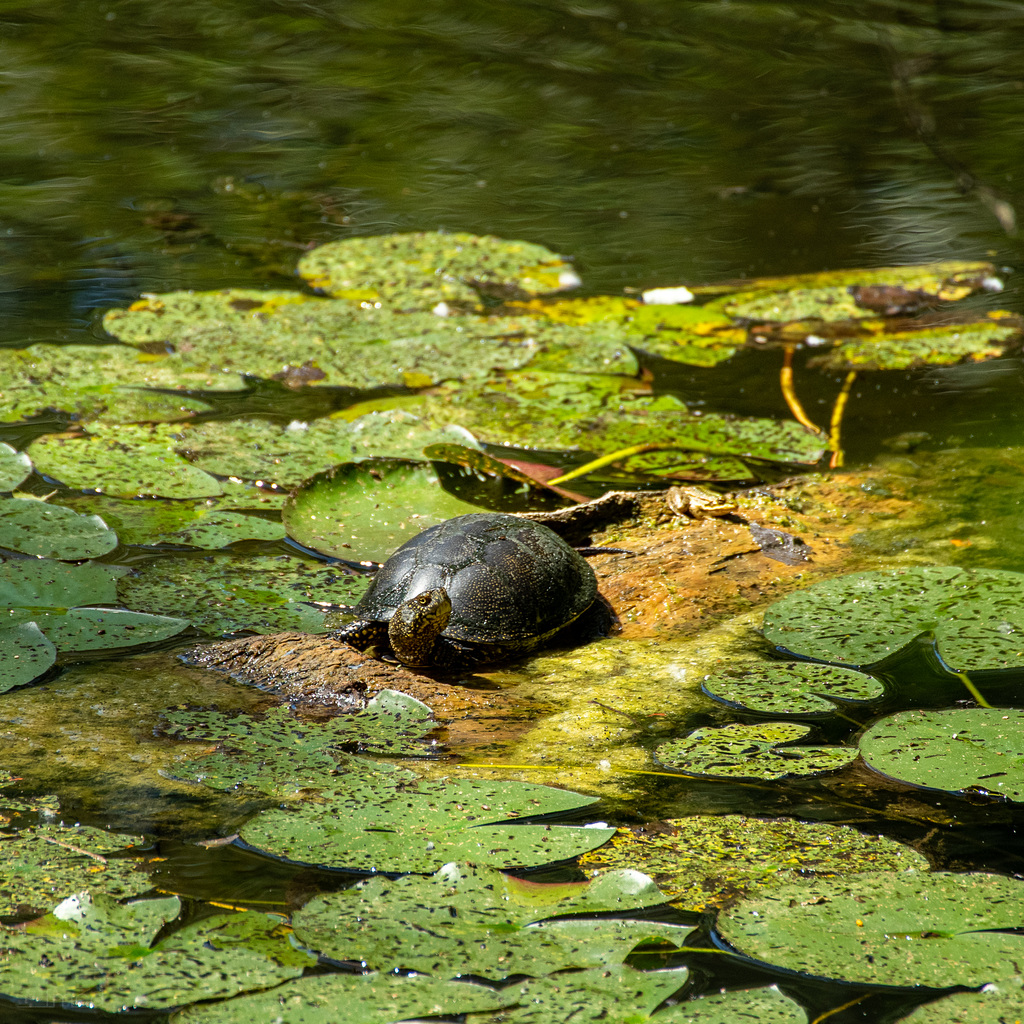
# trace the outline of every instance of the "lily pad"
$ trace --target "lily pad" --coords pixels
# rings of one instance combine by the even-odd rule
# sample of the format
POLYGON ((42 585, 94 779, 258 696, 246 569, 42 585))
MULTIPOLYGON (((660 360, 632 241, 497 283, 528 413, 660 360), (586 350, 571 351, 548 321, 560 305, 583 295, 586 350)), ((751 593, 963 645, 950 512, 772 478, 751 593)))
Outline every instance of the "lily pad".
POLYGON ((472 1024, 507 1022, 511 1024, 564 1024, 567 1020, 577 1024, 596 1024, 600 1022, 619 1021, 641 1024, 646 1021, 680 1024, 701 1018, 687 1014, 694 1004, 686 1003, 662 1013, 654 1013, 657 1007, 681 988, 690 979, 686 968, 642 973, 628 966, 613 966, 559 974, 551 977, 522 981, 504 989, 503 993, 517 998, 518 1006, 498 1013, 469 1017, 472 1024))
POLYGON ((26 610, 40 608, 57 609, 89 604, 112 604, 117 602, 116 579, 129 571, 126 567, 101 565, 97 564, 67 565, 59 561, 40 560, 13 560, 0 562, 0 608, 6 607, 9 621, 26 621, 31 617, 26 610))
POLYGON ((672 450, 625 457, 621 462, 627 470, 690 479, 756 479, 749 463, 816 464, 823 451, 823 438, 796 423, 762 419, 690 413, 673 395, 651 396, 630 394, 626 388, 636 385, 621 378, 528 371, 482 382, 446 385, 423 399, 423 416, 433 423, 459 423, 480 439, 493 444, 606 454, 637 445, 669 445, 672 450))
POLYGON ((728 706, 767 715, 796 715, 821 716, 835 713, 838 704, 873 702, 884 696, 884 686, 880 681, 865 673, 836 666, 802 663, 757 662, 708 677, 702 685, 703 691, 714 700, 728 706))
POLYGON ((608 845, 581 857, 581 865, 590 874, 628 866, 651 875, 661 890, 680 908, 699 912, 728 905, 741 896, 763 892, 774 885, 811 878, 840 877, 863 871, 928 869, 928 861, 911 848, 881 836, 871 836, 846 826, 790 820, 764 820, 737 815, 714 817, 694 817, 667 821, 656 828, 620 828, 608 845))
POLYGON ((285 555, 239 556, 228 554, 169 556, 145 563, 118 582, 119 599, 129 608, 160 615, 175 612, 187 617, 196 627, 217 635, 246 631, 264 634, 287 630, 315 633, 326 631, 325 612, 318 604, 354 605, 369 584, 368 578, 295 556, 285 555))
POLYGON ((506 297, 554 291, 579 284, 579 279, 570 265, 542 245, 463 233, 423 232, 346 239, 317 247, 299 261, 298 272, 313 286, 336 296, 359 301, 378 301, 402 309, 432 309, 440 302, 476 304, 481 291, 506 297))
POLYGON ((995 277, 995 266, 984 262, 949 261, 925 265, 847 270, 759 279, 747 283, 743 289, 708 304, 707 308, 737 318, 761 322, 786 322, 811 319, 834 321, 876 316, 881 302, 890 309, 899 306, 900 312, 934 302, 957 301, 987 286, 995 277))
POLYGON ((764 636, 779 648, 801 657, 856 666, 871 666, 902 650, 921 636, 933 636, 939 656, 955 672, 1018 668, 1024 665, 1024 608, 1020 600, 1024 574, 1006 571, 941 567, 912 567, 904 569, 853 574, 825 581, 792 594, 770 606, 764 616, 764 636))
POLYGON ((952 365, 966 360, 978 361, 1002 355, 1012 341, 1020 337, 1021 324, 1018 318, 1006 312, 991 312, 981 320, 928 327, 906 328, 896 332, 883 321, 868 321, 862 326, 872 332, 868 337, 857 337, 844 341, 825 352, 808 360, 808 365, 828 370, 898 370, 925 365, 952 365))
POLYGON ((816 775, 837 770, 857 759, 857 751, 851 748, 790 746, 810 732, 811 727, 794 723, 767 723, 759 725, 734 724, 698 729, 685 738, 660 744, 657 749, 657 758, 664 766, 692 775, 770 780, 794 776, 816 775))
POLYGON ((38 472, 55 479, 69 488, 95 491, 120 497, 153 496, 172 498, 212 497, 224 493, 221 484, 213 477, 188 463, 176 450, 181 444, 173 427, 157 427, 121 426, 114 429, 95 424, 90 435, 70 437, 55 435, 42 436, 30 445, 29 451, 38 472))
POLYGON ((141 353, 125 345, 59 345, 39 344, 23 350, 0 349, 0 403, 5 421, 17 421, 52 409, 71 413, 78 421, 112 423, 179 421, 211 408, 205 401, 182 394, 166 393, 188 388, 207 390, 240 390, 245 387, 239 374, 208 373, 156 354, 141 353))
POLYGON ((357 870, 389 872, 430 872, 453 860, 494 867, 530 867, 569 859, 605 843, 614 829, 512 823, 515 818, 565 811, 590 805, 594 798, 527 783, 462 780, 443 782, 404 779, 392 773, 365 780, 360 778, 321 792, 317 801, 262 812, 241 828, 240 839, 267 854, 301 863, 357 870))
POLYGON ((459 499, 443 488, 436 470, 430 463, 391 459, 369 459, 358 463, 343 464, 310 480, 288 499, 282 511, 283 520, 289 534, 305 546, 324 553, 351 560, 384 561, 402 543, 433 525, 462 514, 481 511, 479 507, 459 499))
POLYGON ((914 710, 895 714, 876 722, 861 736, 860 749, 866 764, 882 774, 913 785, 950 792, 975 791, 996 794, 1014 801, 1024 801, 1024 711, 994 708, 960 708, 934 711, 914 710))
POLYGON ((270 519, 221 509, 212 500, 196 503, 141 500, 130 501, 99 495, 81 495, 64 499, 75 508, 93 510, 114 528, 122 543, 136 545, 185 545, 207 549, 217 549, 242 541, 276 541, 286 537, 283 525, 270 519))
POLYGON ((81 825, 70 826, 43 824, 0 835, 0 849, 4 868, 0 884, 0 915, 8 916, 43 913, 62 899, 87 888, 101 888, 109 896, 120 898, 149 890, 152 884, 148 875, 139 872, 139 860, 111 855, 127 853, 131 847, 144 844, 142 837, 117 834, 81 825))
POLYGON ((4 443, 0 443, 0 491, 12 491, 27 478, 32 471, 32 464, 28 455, 15 449, 4 443))
POLYGON ((39 677, 56 663, 57 654, 55 646, 42 632, 35 622, 29 621, 0 628, 0 692, 6 692, 14 687, 26 684, 39 677))
POLYGON ((99 557, 115 549, 119 538, 98 515, 81 515, 68 508, 38 500, 12 498, 0 500, 0 547, 38 557, 72 561, 99 557))
POLYGON ((122 648, 147 643, 156 643, 176 635, 188 626, 188 620, 179 617, 149 614, 121 609, 78 607, 62 611, 49 611, 36 614, 34 620, 50 641, 62 652, 79 652, 122 648))
POLYGON ((391 1024, 399 1020, 482 1011, 507 1005, 512 998, 503 992, 468 982, 440 980, 422 975, 400 976, 371 973, 357 976, 341 974, 321 975, 288 982, 269 991, 240 996, 220 1003, 187 1007, 172 1016, 171 1024, 249 1024, 266 1021, 276 1024, 391 1024))
POLYGON ((0 992, 12 999, 70 1003, 113 1012, 139 1008, 164 1009, 195 1001, 228 996, 249 989, 263 988, 300 975, 316 958, 292 945, 278 917, 256 913, 214 916, 185 926, 158 942, 153 942, 163 926, 177 917, 181 906, 176 898, 137 901, 121 906, 107 894, 81 893, 64 901, 50 914, 19 929, 0 928, 5 955, 0 964, 0 992))
POLYGON ((899 1020, 908 1024, 1001 1024, 1006 1021, 1015 1024, 1021 1017, 1021 1008, 1024 1004, 1024 987, 1021 983, 1021 977, 986 986, 978 992, 960 993, 930 1002, 916 1009, 899 1020))
POLYGON ((812 879, 784 884, 763 895, 748 896, 719 915, 717 930, 722 939, 743 954, 782 969, 859 984, 902 986, 977 986, 1016 977, 1024 950, 1024 928, 1024 881, 989 874, 907 873, 858 874, 844 881, 812 879))
POLYGON ((683 946, 692 928, 677 925, 621 919, 621 915, 664 902, 664 897, 647 878, 634 871, 612 872, 591 883, 547 886, 542 907, 530 897, 529 886, 491 869, 449 863, 431 877, 407 876, 394 881, 374 878, 334 895, 316 898, 292 916, 298 941, 336 960, 360 960, 373 970, 386 971, 408 969, 441 977, 473 975, 498 981, 518 973, 537 977, 559 970, 621 963, 636 946, 649 942, 683 946), (614 912, 615 919, 566 916, 614 912))

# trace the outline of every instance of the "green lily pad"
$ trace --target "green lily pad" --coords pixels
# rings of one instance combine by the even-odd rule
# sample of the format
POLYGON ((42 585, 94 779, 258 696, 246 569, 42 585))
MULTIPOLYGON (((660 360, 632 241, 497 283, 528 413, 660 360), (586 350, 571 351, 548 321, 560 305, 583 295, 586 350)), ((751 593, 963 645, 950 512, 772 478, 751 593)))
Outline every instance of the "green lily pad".
POLYGON ((655 1009, 688 981, 690 973, 684 968, 664 971, 640 972, 628 966, 612 966, 523 981, 507 987, 502 993, 517 998, 518 1006, 495 1014, 475 1015, 469 1018, 472 1024, 507 1022, 511 1024, 563 1024, 568 1021, 578 1024, 619 1021, 641 1024, 647 1020, 677 1024, 700 1019, 686 1014, 695 1005, 688 1002, 663 1013, 654 1013, 655 1009))
POLYGON ((40 560, 13 560, 0 562, 0 608, 7 607, 9 620, 26 621, 32 617, 25 611, 16 612, 12 609, 59 609, 89 604, 112 604, 117 602, 116 579, 129 571, 126 567, 101 565, 97 564, 67 565, 59 561, 40 560))
POLYGON ((856 666, 871 666, 903 649, 921 636, 934 636, 938 654, 954 672, 1015 668, 1024 665, 1024 610, 1020 598, 1024 575, 1008 571, 935 567, 912 567, 904 569, 853 574, 826 581, 792 594, 767 608, 764 619, 764 636, 777 647, 802 657, 856 666))
POLYGON ((285 538, 285 529, 280 523, 258 516, 224 510, 209 501, 196 503, 141 500, 127 501, 102 495, 80 495, 66 499, 73 508, 93 510, 113 527, 122 543, 136 545, 184 545, 213 550, 241 541, 275 541, 285 538))
POLYGON ((768 723, 757 725, 734 724, 718 727, 709 727, 696 730, 687 737, 659 745, 656 752, 658 760, 665 766, 688 774, 730 778, 754 778, 770 780, 793 776, 815 775, 838 770, 857 758, 857 750, 850 748, 789 746, 810 733, 811 727, 794 723, 768 723))
POLYGON ((505 297, 554 291, 580 283, 571 266, 542 245, 463 233, 423 232, 356 238, 330 243, 312 250, 299 261, 298 272, 313 286, 336 296, 359 301, 378 301, 402 309, 432 309, 438 302, 477 303, 480 291, 505 297))
POLYGON ((154 614, 178 613, 187 617, 196 628, 222 635, 244 630, 265 634, 288 630, 316 633, 326 631, 325 612, 317 603, 354 605, 369 584, 368 578, 291 555, 238 556, 229 554, 167 556, 141 565, 118 583, 119 600, 129 608, 154 614))
POLYGON ((565 811, 590 805, 594 798, 527 783, 454 780, 448 782, 410 781, 392 773, 365 779, 354 777, 321 792, 317 801, 261 812, 240 829, 240 839, 267 854, 301 863, 369 871, 396 872, 430 872, 453 860, 494 867, 531 867, 571 858, 603 844, 615 830, 611 829, 510 823, 514 818, 565 811))
POLYGON ((765 322, 786 322, 804 320, 836 321, 877 316, 878 302, 919 304, 931 301, 957 301, 984 287, 995 276, 995 268, 990 263, 949 261, 942 263, 872 269, 857 269, 759 279, 748 283, 743 289, 709 303, 707 309, 737 318, 765 322))
POLYGON ((857 337, 843 342, 823 353, 808 360, 808 365, 832 371, 856 369, 873 370, 897 370, 926 365, 951 365, 965 360, 978 361, 1002 355, 1012 341, 1020 337, 1021 323, 1014 315, 1003 312, 993 312, 976 321, 894 331, 883 321, 870 321, 863 325, 874 332, 867 338, 857 337))
POLYGON ((714 700, 728 706, 767 715, 827 715, 835 712, 837 703, 869 703, 884 696, 884 685, 871 676, 861 672, 836 666, 804 663, 757 662, 729 669, 724 673, 707 678, 702 685, 703 691, 714 700))
POLYGON ((240 996, 220 1003, 187 1007, 172 1016, 171 1024, 249 1024, 266 1021, 276 1024, 391 1024, 399 1020, 482 1011, 507 1005, 512 998, 502 992, 469 982, 440 980, 422 975, 400 976, 371 973, 357 976, 341 974, 316 976, 288 982, 270 991, 240 996))
POLYGON ((269 986, 299 975, 316 959, 291 943, 278 918, 260 913, 215 916, 187 925, 157 943, 153 941, 166 923, 176 918, 181 907, 177 898, 138 901, 121 906, 109 895, 81 893, 64 901, 50 914, 19 929, 0 928, 5 955, 0 964, 0 990, 7 998, 77 1004, 112 1012, 140 1008, 159 1009, 269 986))
POLYGON ((455 423, 466 427, 481 440, 496 444, 606 454, 639 444, 672 446, 670 451, 655 451, 622 459, 626 470, 689 479, 756 479, 748 462, 816 464, 823 451, 823 438, 796 423, 764 419, 691 414, 679 400, 669 395, 654 397, 629 394, 624 379, 594 375, 524 372, 486 381, 445 385, 423 399, 422 414, 431 423, 455 423))
POLYGON ((0 547, 39 557, 72 561, 99 557, 117 548, 118 537, 98 515, 80 515, 71 509, 37 500, 12 498, 0 500, 0 547))
POLYGON ((479 507, 459 499, 443 488, 436 470, 430 463, 391 459, 370 459, 357 463, 348 463, 316 476, 289 497, 282 511, 284 525, 292 537, 309 548, 349 560, 383 561, 404 542, 431 526, 459 515, 480 511, 479 507))
POLYGON ((361 307, 340 299, 325 299, 299 293, 226 289, 212 292, 178 292, 146 297, 127 310, 111 310, 104 318, 105 329, 131 345, 172 347, 174 359, 195 372, 214 372, 228 369, 297 386, 320 384, 353 388, 371 388, 383 385, 423 386, 436 381, 520 368, 531 360, 537 343, 523 336, 516 323, 504 325, 499 318, 473 317, 444 318, 425 312, 399 314, 367 304, 361 307))
POLYGON ((0 883, 0 916, 41 914, 64 898, 88 888, 101 888, 108 895, 119 899, 151 889, 150 877, 138 870, 139 860, 111 856, 126 852, 133 846, 144 844, 142 837, 117 834, 81 825, 70 826, 47 824, 28 827, 8 834, 0 834, 0 849, 4 868, 0 883))
POLYGON ((900 986, 975 986, 1016 977, 1024 950, 1024 934, 1010 931, 1024 928, 1024 882, 1002 876, 982 874, 921 873, 910 871, 898 873, 858 874, 838 884, 835 880, 807 880, 774 887, 768 894, 749 896, 719 915, 717 931, 726 942, 745 955, 783 969, 860 984, 900 986))
POLYGON ((15 449, 4 443, 0 443, 0 492, 13 490, 26 479, 32 471, 32 464, 28 455, 15 449))
POLYGON ((1001 1024, 1008 1021, 1014 1024, 1021 1019, 1021 1009, 1024 1004, 1024 988, 1021 977, 986 986, 978 992, 960 993, 930 1002, 916 1009, 900 1019, 901 1024, 975 1024, 1001 1024))
POLYGON ((94 424, 91 435, 76 437, 50 435, 39 438, 28 447, 38 472, 57 480, 69 488, 91 490, 120 497, 153 496, 172 498, 212 497, 223 493, 223 487, 214 477, 191 465, 176 452, 181 443, 173 427, 120 426, 116 429, 94 424))
POLYGON ((26 684, 39 677, 56 663, 56 648, 34 622, 29 621, 0 628, 0 692, 6 692, 14 687, 26 684))
POLYGON ((868 835, 847 826, 789 820, 763 820, 737 815, 714 817, 694 817, 667 821, 655 829, 620 828, 607 845, 580 858, 588 875, 628 866, 647 873, 677 906, 699 912, 729 904, 742 895, 761 893, 772 886, 813 877, 843 877, 854 872, 929 868, 927 860, 911 848, 881 836, 868 835))
POLYGON ((59 345, 39 344, 23 350, 0 349, 0 400, 5 421, 16 421, 50 410, 63 410, 83 422, 119 423, 177 421, 210 409, 208 403, 184 394, 163 393, 160 389, 241 390, 244 386, 240 375, 204 372, 178 363, 164 355, 141 353, 125 345, 59 345))
POLYGON ((149 614, 121 609, 78 607, 61 612, 53 611, 36 614, 34 621, 60 652, 78 652, 121 648, 162 641, 178 634, 189 625, 188 620, 180 617, 149 614))
POLYGON ((566 917, 575 914, 612 913, 619 915, 664 902, 664 897, 647 878, 634 871, 608 873, 594 883, 545 886, 540 906, 526 883, 513 880, 493 869, 449 863, 431 877, 408 876, 392 881, 376 877, 332 896, 318 897, 292 916, 298 941, 334 959, 363 961, 370 969, 384 971, 408 969, 441 977, 472 975, 499 980, 518 974, 541 976, 561 969, 619 964, 637 946, 649 942, 683 946, 691 929, 685 926, 631 920, 566 917))
POLYGON ((950 792, 979 791, 1000 795, 1014 801, 1024 801, 1024 711, 994 708, 960 708, 946 710, 901 712, 883 719, 871 726, 860 739, 861 754, 868 766, 885 775, 913 785, 950 792))

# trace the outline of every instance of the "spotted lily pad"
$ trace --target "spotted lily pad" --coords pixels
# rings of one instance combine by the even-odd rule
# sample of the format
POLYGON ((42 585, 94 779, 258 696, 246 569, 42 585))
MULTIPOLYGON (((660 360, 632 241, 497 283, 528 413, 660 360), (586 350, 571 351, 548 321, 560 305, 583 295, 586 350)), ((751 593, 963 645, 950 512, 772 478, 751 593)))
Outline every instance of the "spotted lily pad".
POLYGON ((45 824, 0 834, 0 853, 4 868, 0 883, 0 916, 8 916, 43 913, 62 899, 87 888, 101 889, 110 896, 121 898, 148 890, 152 886, 149 876, 137 870, 139 860, 111 855, 126 853, 131 846, 143 844, 142 837, 117 834, 81 825, 70 826, 45 824))
POLYGON ((56 648, 34 621, 26 621, 16 625, 0 628, 0 693, 27 683, 39 677, 56 663, 57 655, 56 648))
POLYGON ((5 955, 0 964, 0 993, 11 999, 75 1003, 114 1013, 136 1008, 167 1009, 192 1001, 229 996, 248 989, 264 988, 301 974, 316 959, 290 942, 279 918, 259 913, 214 916, 188 924, 156 943, 156 936, 166 924, 177 917, 181 906, 176 898, 136 901, 122 906, 105 893, 81 893, 64 901, 51 913, 18 929, 0 928, 5 955))
POLYGON ((172 1016, 172 1024, 249 1024, 266 1021, 276 1024, 391 1024, 395 1021, 439 1015, 455 1015, 501 1007, 512 1001, 511 996, 479 984, 441 980, 422 975, 397 976, 371 973, 362 975, 333 974, 310 977, 288 982, 269 991, 244 995, 218 1003, 187 1007, 172 1016))
POLYGON ((776 779, 792 776, 816 775, 837 770, 857 759, 857 751, 851 748, 790 746, 810 732, 811 727, 794 723, 767 723, 759 725, 732 724, 721 727, 709 727, 696 730, 686 738, 661 744, 657 747, 657 759, 665 766, 692 775, 705 775, 714 777, 776 779))
POLYGON ((344 559, 383 561, 401 544, 431 526, 459 515, 480 511, 479 507, 457 497, 443 488, 437 470, 430 463, 393 459, 374 459, 341 465, 310 480, 289 497, 282 511, 283 521, 290 535, 309 548, 344 559))
POLYGON ((611 873, 588 885, 547 886, 543 906, 530 899, 529 884, 512 879, 495 870, 450 863, 430 877, 407 876, 398 880, 370 879, 338 894, 316 898, 292 917, 298 939, 309 947, 338 960, 360 960, 376 971, 408 969, 441 977, 471 975, 498 980, 517 974, 540 976, 559 970, 619 963, 638 945, 649 942, 682 946, 691 930, 686 926, 621 919, 621 914, 664 902, 664 896, 643 876, 631 871, 611 873), (615 919, 567 916, 584 913, 615 913, 615 919))
POLYGON ((1021 1008, 1024 1003, 1024 986, 1019 976, 994 984, 986 985, 981 991, 960 993, 933 1001, 921 1006, 899 1020, 906 1024, 992 1024, 996 1022, 1017 1022, 1021 1016, 1021 1008))
POLYGON ((709 303, 708 309, 746 320, 784 322, 813 319, 831 321, 875 316, 880 311, 907 312, 931 303, 957 301, 995 281, 995 268, 987 262, 950 261, 925 265, 847 270, 759 279, 748 283, 743 289, 709 303))
POLYGON ((860 667, 875 664, 900 651, 920 637, 934 637, 938 654, 954 672, 993 670, 1024 667, 1024 608, 1020 600, 1024 574, 1006 571, 944 567, 911 567, 903 569, 852 574, 825 581, 794 593, 770 606, 764 616, 764 633, 769 642, 797 656, 860 667))
POLYGON ((884 685, 870 675, 838 666, 801 663, 758 662, 739 666, 707 678, 702 685, 703 691, 714 700, 728 706, 767 715, 795 715, 820 716, 835 713, 838 704, 873 702, 884 695, 884 685))
POLYGON ((878 772, 913 785, 951 792, 968 790, 993 793, 1014 801, 1024 801, 1024 711, 995 708, 958 708, 955 709, 901 712, 875 722, 860 739, 861 752, 866 764, 878 772))
POLYGON ((719 915, 717 930, 723 940, 744 954, 782 969, 859 984, 902 986, 975 986, 1016 977, 1024 950, 1024 882, 1001 875, 904 872, 857 874, 841 882, 813 879, 786 883, 765 893, 748 896, 719 915))
POLYGON ((416 233, 353 238, 320 246, 304 256, 299 263, 299 272, 311 285, 333 295, 360 301, 378 301, 402 309, 432 309, 438 302, 477 303, 481 291, 508 297, 554 291, 580 283, 571 266, 542 245, 463 233, 416 233))
POLYGON ((814 877, 843 877, 854 872, 929 868, 927 860, 910 848, 882 836, 871 836, 846 826, 790 820, 763 820, 736 815, 717 817, 695 817, 668 821, 655 828, 620 828, 608 845, 581 857, 581 864, 590 875, 627 865, 651 875, 661 890, 682 908, 700 912, 732 903, 742 895, 763 892, 767 887, 814 877))
POLYGON ((290 629, 313 633, 323 632, 328 628, 320 604, 353 606, 369 584, 369 578, 290 555, 247 556, 226 554, 165 557, 139 566, 118 583, 119 598, 127 607, 155 614, 177 613, 188 617, 193 625, 210 633, 227 634, 243 630, 266 634, 290 629))
POLYGON ((0 547, 38 557, 72 561, 99 557, 115 549, 118 543, 118 535, 97 515, 81 515, 68 508, 32 499, 0 499, 0 547))
POLYGON ((32 471, 32 464, 28 455, 15 449, 4 443, 0 443, 0 491, 11 491, 24 481, 32 471))
POLYGON ((29 451, 38 472, 55 479, 69 488, 95 491, 120 497, 153 496, 172 498, 212 497, 224 493, 221 484, 213 477, 188 463, 176 450, 181 444, 173 427, 155 427, 123 426, 112 428, 95 425, 88 436, 45 435, 30 444, 29 451))

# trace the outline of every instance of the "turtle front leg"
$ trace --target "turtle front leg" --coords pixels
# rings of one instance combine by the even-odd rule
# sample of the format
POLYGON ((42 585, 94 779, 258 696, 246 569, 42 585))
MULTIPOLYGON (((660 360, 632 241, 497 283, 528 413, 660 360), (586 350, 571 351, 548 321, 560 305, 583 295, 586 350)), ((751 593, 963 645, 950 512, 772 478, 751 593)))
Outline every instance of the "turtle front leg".
POLYGON ((388 633, 388 624, 384 622, 365 620, 357 620, 327 635, 332 639, 338 640, 347 644, 360 651, 366 651, 371 648, 385 651, 389 650, 388 633))

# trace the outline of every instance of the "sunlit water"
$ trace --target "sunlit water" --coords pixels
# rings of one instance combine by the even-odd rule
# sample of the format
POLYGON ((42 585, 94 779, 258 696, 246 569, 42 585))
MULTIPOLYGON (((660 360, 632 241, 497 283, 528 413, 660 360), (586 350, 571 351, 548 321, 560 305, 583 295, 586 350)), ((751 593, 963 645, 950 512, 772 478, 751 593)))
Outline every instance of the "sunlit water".
MULTIPOLYGON (((1021 202, 1024 10, 1001 2, 763 3, 599 0, 590 3, 463 0, 282 4, 148 0, 39 4, 5 4, 0 26, 0 345, 97 339, 96 312, 150 291, 227 286, 294 286, 293 266, 307 246, 353 235, 410 230, 462 230, 540 242, 572 258, 592 292, 783 273, 949 259, 989 259, 1005 269, 1006 291, 983 302, 1020 311, 1021 244, 1015 221, 1021 202)), ((850 463, 870 461, 906 430, 926 432, 925 448, 1008 447, 1022 443, 1022 360, 1014 354, 981 366, 864 376, 855 388, 844 430, 850 463)), ((713 372, 684 368, 657 380, 692 403, 745 414, 784 415, 775 382, 778 355, 751 354, 713 372)), ((800 383, 807 410, 825 420, 839 386, 839 378, 810 372, 800 383)), ((986 560, 993 567, 1024 569, 1016 546, 986 560)), ((991 495, 995 514, 1010 515, 1017 492, 991 495)), ((0 437, 22 442, 25 428, 3 429, 0 437)))

